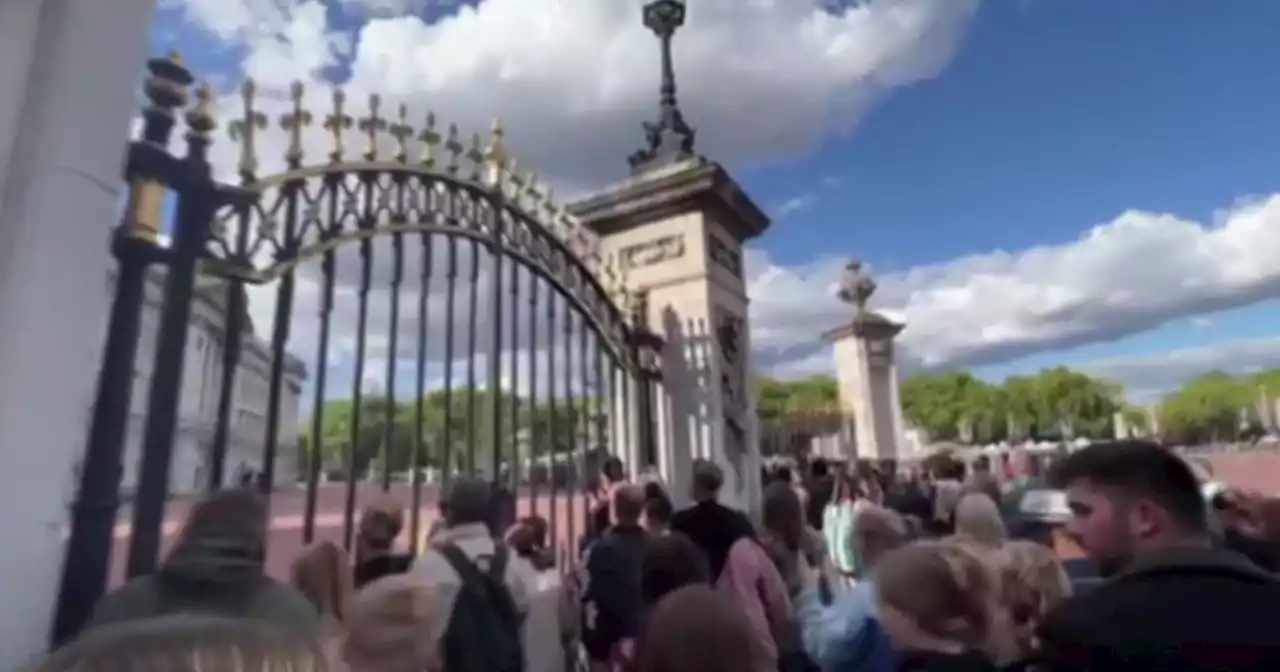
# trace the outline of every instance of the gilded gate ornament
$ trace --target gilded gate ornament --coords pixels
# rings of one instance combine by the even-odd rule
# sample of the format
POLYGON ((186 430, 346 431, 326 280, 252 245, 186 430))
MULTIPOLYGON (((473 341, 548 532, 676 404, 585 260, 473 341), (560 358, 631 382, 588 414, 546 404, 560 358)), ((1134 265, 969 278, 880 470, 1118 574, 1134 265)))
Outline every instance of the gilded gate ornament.
POLYGON ((304 153, 302 135, 303 129, 310 126, 313 120, 312 114, 304 106, 304 98, 305 92, 304 85, 299 81, 294 81, 290 88, 290 98, 292 105, 292 111, 282 116, 279 120, 280 127, 287 132, 289 139, 288 148, 285 154, 286 163, 292 168, 298 167, 304 159, 304 153))
POLYGON ((231 140, 239 142, 240 154, 237 169, 240 174, 247 177, 255 175, 259 164, 257 152, 257 132, 268 128, 267 116, 256 109, 257 88, 254 79, 246 79, 241 86, 240 94, 242 105, 242 116, 229 124, 228 131, 231 140))

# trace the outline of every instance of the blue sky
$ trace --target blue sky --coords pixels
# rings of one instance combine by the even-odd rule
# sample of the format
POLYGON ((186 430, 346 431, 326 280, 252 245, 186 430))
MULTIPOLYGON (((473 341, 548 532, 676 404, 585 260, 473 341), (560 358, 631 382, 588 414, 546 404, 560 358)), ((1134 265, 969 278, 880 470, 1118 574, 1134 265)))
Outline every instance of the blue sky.
MULTIPOLYGON (((810 136, 784 146, 748 138, 753 128, 720 121, 705 77, 715 77, 716 64, 679 58, 701 45, 696 4, 677 54, 689 113, 710 150, 753 142, 764 148, 724 155, 750 194, 776 216, 770 232, 748 245, 765 266, 816 292, 828 292, 833 261, 857 255, 884 278, 884 308, 905 311, 909 321, 904 338, 937 366, 973 366, 991 378, 1059 363, 1086 365, 1277 337, 1280 332, 1280 303, 1257 299, 1280 296, 1280 270, 1231 295, 1215 291, 1211 300, 1163 300, 1157 316, 1109 334, 1106 325, 1061 340, 1055 332, 1018 337, 1017 343, 980 348, 951 336, 946 348, 929 340, 948 326, 916 304, 946 288, 937 282, 921 287, 919 269, 944 269, 949 278, 958 277, 957 260, 1004 251, 1012 259, 1037 248, 1062 251, 1129 210, 1176 215, 1211 232, 1216 216, 1242 199, 1264 198, 1280 190, 1280 113, 1280 41, 1273 39, 1280 3, 1260 1, 972 0, 977 12, 948 22, 957 40, 935 76, 871 73, 883 87, 831 76, 831 94, 864 94, 872 103, 825 106, 810 136), (858 118, 857 124, 830 119, 843 114, 858 118)), ((227 90, 249 68, 253 54, 287 47, 298 62, 303 36, 292 22, 302 16, 303 2, 276 3, 294 8, 257 16, 270 27, 212 30, 207 0, 187 0, 158 11, 152 34, 156 52, 180 45, 191 66, 227 90)), ((399 66, 376 63, 371 33, 398 21, 419 26, 419 43, 432 43, 448 30, 436 21, 457 10, 385 11, 378 20, 360 10, 361 2, 331 2, 322 22, 325 39, 336 40, 324 62, 296 76, 340 82, 399 66)), ((797 373, 819 370, 797 361, 820 356, 816 339, 787 336, 776 343, 764 334, 774 322, 794 322, 794 314, 775 314, 764 284, 750 286, 760 314, 760 361, 797 373)), ((1136 246, 1121 264, 1147 275, 1170 261, 1162 248, 1136 246)), ((613 112, 633 128, 652 115, 656 101, 641 97, 613 112)), ((1179 270, 1170 268, 1162 283, 1132 285, 1137 293, 1177 294, 1179 270)), ((568 180, 577 176, 568 158, 532 150, 568 180)), ((887 12, 895 4, 942 7, 941 0, 877 0, 865 4, 887 12)), ((551 133, 532 111, 528 127, 511 126, 513 136, 551 133)), ((619 177, 623 154, 615 148, 639 144, 640 132, 609 147, 619 177)), ((824 295, 811 312, 815 337, 830 305, 824 295)), ((1014 330, 1029 329, 1024 307, 1007 311, 1014 330)), ((511 10, 510 0, 484 0, 479 13, 511 10)), ((779 77, 804 78, 806 64, 799 60, 779 77)), ((512 109, 515 94, 501 90, 493 104, 512 109)), ((706 1, 705 14, 731 11, 725 3, 706 1)), ((759 110, 761 135, 771 135, 767 110, 759 110)), ((501 87, 520 78, 509 73, 493 81, 501 87)), ((584 36, 566 33, 561 49, 584 36)), ((736 52, 725 55, 725 73, 735 62, 736 52)), ((776 127, 794 135, 797 122, 776 127)), ((1279 219, 1269 219, 1260 230, 1273 230, 1279 219)))

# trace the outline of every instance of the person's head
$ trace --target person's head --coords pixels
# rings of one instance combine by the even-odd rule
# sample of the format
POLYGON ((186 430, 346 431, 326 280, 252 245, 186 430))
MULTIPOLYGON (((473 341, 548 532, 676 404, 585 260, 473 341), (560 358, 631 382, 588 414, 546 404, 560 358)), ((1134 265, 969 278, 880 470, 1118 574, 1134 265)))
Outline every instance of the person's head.
POLYGON ((390 552, 403 527, 404 521, 404 509, 399 501, 387 495, 382 495, 366 507, 361 514, 359 529, 359 548, 364 553, 385 553, 390 552))
POLYGON ((1121 569, 1138 553, 1176 544, 1208 543, 1208 527, 1206 505, 1193 472, 1179 456, 1154 443, 1132 440, 1092 445, 1063 457, 1052 466, 1051 480, 1053 485, 1066 491, 1071 517, 1065 527, 1105 576, 1121 569))
POLYGON ((791 552, 799 552, 805 528, 805 514, 799 497, 789 482, 777 481, 766 486, 763 493, 762 512, 762 524, 769 536, 780 542, 791 552))
POLYGON ((388 670, 420 670, 428 672, 443 672, 440 652, 431 638, 421 635, 439 626, 434 621, 443 613, 437 592, 419 577, 411 573, 388 576, 370 583, 356 594, 350 605, 346 637, 342 644, 342 657, 352 672, 380 672, 388 670))
POLYGON ((446 523, 449 528, 472 524, 487 524, 489 520, 491 493, 490 485, 482 479, 472 477, 459 477, 447 484, 443 510, 446 523))
POLYGON ((820 458, 815 458, 810 465, 810 474, 816 478, 823 478, 828 476, 830 472, 830 467, 828 462, 824 459, 820 458))
POLYGON ((903 518, 894 511, 878 505, 872 505, 861 510, 855 519, 853 527, 853 547, 867 568, 875 568, 883 556, 907 543, 910 537, 910 530, 903 518))
POLYGON ((774 477, 777 481, 789 484, 793 483, 794 479, 794 475, 790 466, 784 465, 779 465, 774 472, 774 477))
POLYGON ((687 585, 664 597, 653 609, 636 644, 635 672, 738 672, 751 669, 764 652, 748 618, 731 597, 707 585, 687 585))
POLYGON ((628 526, 638 526, 644 510, 645 499, 643 486, 623 483, 616 486, 612 492, 610 506, 610 517, 613 525, 628 526))
POLYGON ((881 559, 875 574, 878 615, 884 630, 898 650, 953 653, 966 649, 978 649, 993 654, 992 639, 998 626, 996 573, 981 556, 958 544, 944 541, 916 541, 892 551, 881 559))
POLYGON ((181 556, 189 552, 196 553, 195 548, 210 543, 222 546, 235 546, 238 556, 260 563, 265 561, 268 513, 264 500, 254 491, 238 489, 215 491, 193 506, 178 537, 170 557, 181 556))
POLYGON ((853 475, 846 472, 842 472, 836 476, 836 495, 834 499, 838 502, 853 501, 861 498, 863 494, 861 488, 858 478, 853 475))
POLYGON ((1072 584, 1056 553, 1046 546, 1030 541, 1019 540, 1007 543, 998 550, 994 557, 1000 579, 1000 604, 1007 616, 1016 657, 1023 658, 1032 654, 1036 645, 1034 634, 1046 615, 1071 594, 1072 584))
POLYGON ((985 455, 979 455, 973 460, 972 467, 972 472, 983 473, 987 473, 991 471, 991 465, 990 458, 985 455))
POLYGON ((656 493, 650 493, 647 488, 644 506, 643 526, 652 533, 663 533, 669 528, 671 519, 674 514, 674 507, 669 497, 659 487, 656 493))
POLYGON ((724 482, 724 475, 722 469, 712 461, 700 458, 694 461, 693 468, 691 495, 695 502, 702 503, 716 501, 720 490, 724 482))
POLYGON ((340 622, 344 620, 352 589, 352 574, 347 555, 333 542, 325 540, 311 545, 296 558, 291 567, 291 582, 316 608, 320 614, 340 622))
POLYGON ((695 584, 709 584, 711 578, 708 560, 702 550, 684 534, 672 533, 665 535, 655 536, 646 541, 642 560, 641 589, 646 605, 652 605, 668 594, 684 586, 695 584))
POLYGON ((268 672, 285 669, 301 672, 321 672, 330 669, 319 640, 297 632, 250 620, 219 618, 184 614, 132 621, 93 629, 66 646, 53 652, 30 668, 30 672, 132 672, 136 670, 162 670, 174 672, 197 672, 201 670, 233 670, 245 672, 268 672))
POLYGON ((986 494, 979 492, 971 492, 962 496, 956 505, 954 514, 955 532, 958 536, 966 537, 980 544, 994 548, 998 547, 1006 541, 1008 536, 1007 530, 997 504, 986 494))
POLYGON ((610 456, 604 460, 601 471, 604 481, 606 485, 611 485, 619 483, 625 480, 625 468, 621 459, 616 456, 610 456))

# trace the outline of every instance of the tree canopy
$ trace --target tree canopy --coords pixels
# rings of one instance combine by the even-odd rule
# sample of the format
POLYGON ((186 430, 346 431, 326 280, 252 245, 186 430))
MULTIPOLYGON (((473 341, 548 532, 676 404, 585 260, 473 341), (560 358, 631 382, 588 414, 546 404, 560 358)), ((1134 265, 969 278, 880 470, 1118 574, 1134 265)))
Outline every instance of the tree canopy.
MULTIPOLYGON (((1105 438, 1113 436, 1117 413, 1131 429, 1148 430, 1148 412, 1126 401, 1122 386, 1061 366, 1044 369, 1035 374, 1010 376, 1000 383, 986 381, 965 370, 915 374, 902 381, 900 391, 904 415, 934 441, 984 443, 1005 440, 1060 440, 1078 437, 1105 438)), ((1280 399, 1280 368, 1245 376, 1233 376, 1217 370, 1193 378, 1159 401, 1157 416, 1159 435, 1173 441, 1231 440, 1259 431, 1261 398, 1280 399)), ((837 407, 837 381, 827 375, 786 382, 761 376, 756 379, 759 418, 766 423, 791 414, 825 412, 837 407)))

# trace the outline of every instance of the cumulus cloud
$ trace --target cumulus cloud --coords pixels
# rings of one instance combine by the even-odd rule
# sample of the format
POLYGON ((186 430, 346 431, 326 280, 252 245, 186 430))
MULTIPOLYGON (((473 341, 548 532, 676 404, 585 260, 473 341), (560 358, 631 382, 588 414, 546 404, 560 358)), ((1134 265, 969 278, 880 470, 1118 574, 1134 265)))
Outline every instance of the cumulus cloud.
MULTIPOLYGON (((1028 354, 1121 338, 1184 317, 1246 305, 1280 294, 1280 267, 1271 260, 1280 246, 1280 198, 1279 194, 1235 204, 1211 223, 1200 223, 1170 214, 1130 211, 1092 228, 1073 241, 1010 252, 1000 250, 882 276, 875 303, 900 314, 908 325, 900 338, 909 364, 931 368, 1005 361, 1028 354)), ((748 255, 753 315, 752 340, 765 359, 783 365, 810 358, 820 346, 814 336, 848 310, 833 297, 844 259, 828 258, 799 268, 773 265, 764 251, 748 255), (795 301, 796 296, 814 297, 811 301, 795 301)))

